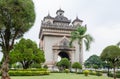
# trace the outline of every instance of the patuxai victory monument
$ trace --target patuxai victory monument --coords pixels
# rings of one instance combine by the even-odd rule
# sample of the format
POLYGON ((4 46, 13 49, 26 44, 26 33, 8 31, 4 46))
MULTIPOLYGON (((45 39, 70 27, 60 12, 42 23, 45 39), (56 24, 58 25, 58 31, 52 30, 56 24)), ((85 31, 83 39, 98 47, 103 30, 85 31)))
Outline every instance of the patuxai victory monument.
POLYGON ((81 57, 79 59, 79 46, 77 40, 73 42, 73 46, 72 47, 70 46, 69 45, 71 34, 71 32, 76 30, 78 27, 79 26, 81 25, 83 21, 81 20, 77 17, 71 22, 72 21, 68 19, 68 18, 64 16, 64 11, 61 9, 60 9, 56 11, 56 16, 54 17, 50 16, 50 14, 49 14, 45 17, 43 19, 41 23, 39 37, 40 41, 39 45, 42 50, 44 51, 45 57, 46 60, 44 64, 48 66, 49 68, 53 68, 51 67, 55 66, 56 62, 57 62, 62 58, 67 58, 71 63, 75 62, 79 62, 80 59, 81 62, 79 63, 83 63, 83 53, 81 53, 81 57))

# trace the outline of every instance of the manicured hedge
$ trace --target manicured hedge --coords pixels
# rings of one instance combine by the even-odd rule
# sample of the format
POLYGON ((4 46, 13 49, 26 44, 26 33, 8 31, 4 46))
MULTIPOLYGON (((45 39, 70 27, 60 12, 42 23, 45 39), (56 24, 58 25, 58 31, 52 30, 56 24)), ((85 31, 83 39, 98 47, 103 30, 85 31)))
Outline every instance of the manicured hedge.
MULTIPOLYGON (((36 76, 45 75, 49 75, 50 73, 51 72, 46 69, 15 69, 13 70, 9 70, 9 75, 12 76, 36 76)), ((0 74, 1 76, 1 72, 0 74)))
POLYGON ((48 70, 44 68, 40 68, 38 69, 12 69, 9 71, 17 71, 15 70, 20 71, 46 71, 48 70))
POLYGON ((51 73, 48 71, 9 71, 9 75, 12 76, 34 76, 45 75, 49 75, 51 73))

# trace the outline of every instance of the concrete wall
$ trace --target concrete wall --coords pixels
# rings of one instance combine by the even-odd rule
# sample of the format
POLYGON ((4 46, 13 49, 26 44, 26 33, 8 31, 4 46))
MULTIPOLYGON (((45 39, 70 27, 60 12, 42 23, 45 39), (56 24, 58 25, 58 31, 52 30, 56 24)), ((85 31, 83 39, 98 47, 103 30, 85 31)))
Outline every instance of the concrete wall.
MULTIPOLYGON (((43 42, 44 46, 44 50, 45 54, 46 63, 51 63, 53 60, 53 53, 52 46, 58 43, 59 43, 59 40, 60 42, 63 37, 57 37, 49 36, 45 36, 44 39, 44 44, 43 42)), ((71 55, 75 57, 71 57, 74 59, 71 61, 75 62, 78 62, 79 60, 79 46, 77 41, 74 41, 73 44, 74 47, 75 45, 75 49, 76 48, 74 52, 72 51, 71 53, 73 54, 71 55)))

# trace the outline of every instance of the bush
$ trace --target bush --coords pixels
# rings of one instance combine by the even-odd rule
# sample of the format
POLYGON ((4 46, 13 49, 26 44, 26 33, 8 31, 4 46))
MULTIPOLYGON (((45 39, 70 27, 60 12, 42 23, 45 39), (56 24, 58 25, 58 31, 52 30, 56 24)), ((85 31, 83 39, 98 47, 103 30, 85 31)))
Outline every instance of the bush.
POLYGON ((113 77, 113 74, 111 73, 110 72, 108 76, 110 77, 113 77))
POLYGON ((51 71, 51 73, 60 73, 62 72, 56 71, 51 71))
POLYGON ((10 76, 34 76, 45 75, 49 75, 50 73, 51 72, 46 69, 25 69, 27 70, 23 69, 24 70, 20 69, 18 70, 10 70, 9 72, 10 76))
POLYGON ((84 70, 83 72, 85 76, 88 76, 90 71, 88 70, 84 70))
POLYGON ((36 68, 38 69, 35 68, 33 69, 12 69, 9 71, 47 71, 47 69, 43 68, 36 68))
POLYGON ((116 71, 116 73, 120 73, 120 71, 116 71))
POLYGON ((65 69, 64 71, 65 73, 69 73, 71 71, 69 69, 65 69))
POLYGON ((119 78, 120 78, 120 73, 116 73, 116 77, 119 78))
POLYGON ((56 65, 58 66, 58 67, 60 71, 64 71, 63 70, 70 67, 70 61, 66 58, 62 58, 59 62, 58 61, 56 65))
POLYGON ((45 75, 49 75, 51 73, 48 71, 9 71, 10 76, 34 76, 45 75))
POLYGON ((41 64, 40 64, 34 63, 36 64, 31 64, 31 68, 41 68, 41 64))
POLYGON ((43 68, 48 69, 48 66, 46 65, 44 65, 43 68))
POLYGON ((103 70, 102 73, 108 73, 108 70, 103 70))
POLYGON ((76 73, 77 73, 77 69, 82 69, 82 65, 78 62, 74 62, 72 65, 72 68, 74 68, 76 73))
POLYGON ((96 72, 97 77, 98 76, 102 76, 102 72, 96 72))
POLYGON ((90 71, 90 75, 96 75, 96 71, 90 71))
MULTIPOLYGON (((116 73, 116 77, 119 78, 120 78, 120 73, 116 73)), ((111 73, 110 72, 109 77, 113 77, 113 73, 111 73)))

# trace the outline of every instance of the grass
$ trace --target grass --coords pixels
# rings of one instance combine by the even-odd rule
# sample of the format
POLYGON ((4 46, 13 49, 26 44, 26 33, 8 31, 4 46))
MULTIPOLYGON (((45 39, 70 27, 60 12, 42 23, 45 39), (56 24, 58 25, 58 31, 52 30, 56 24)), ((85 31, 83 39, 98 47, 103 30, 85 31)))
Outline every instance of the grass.
POLYGON ((91 75, 87 76, 87 77, 81 74, 67 73, 69 74, 63 73, 51 73, 50 75, 42 76, 11 76, 11 79, 114 79, 106 76, 93 76, 91 75))

